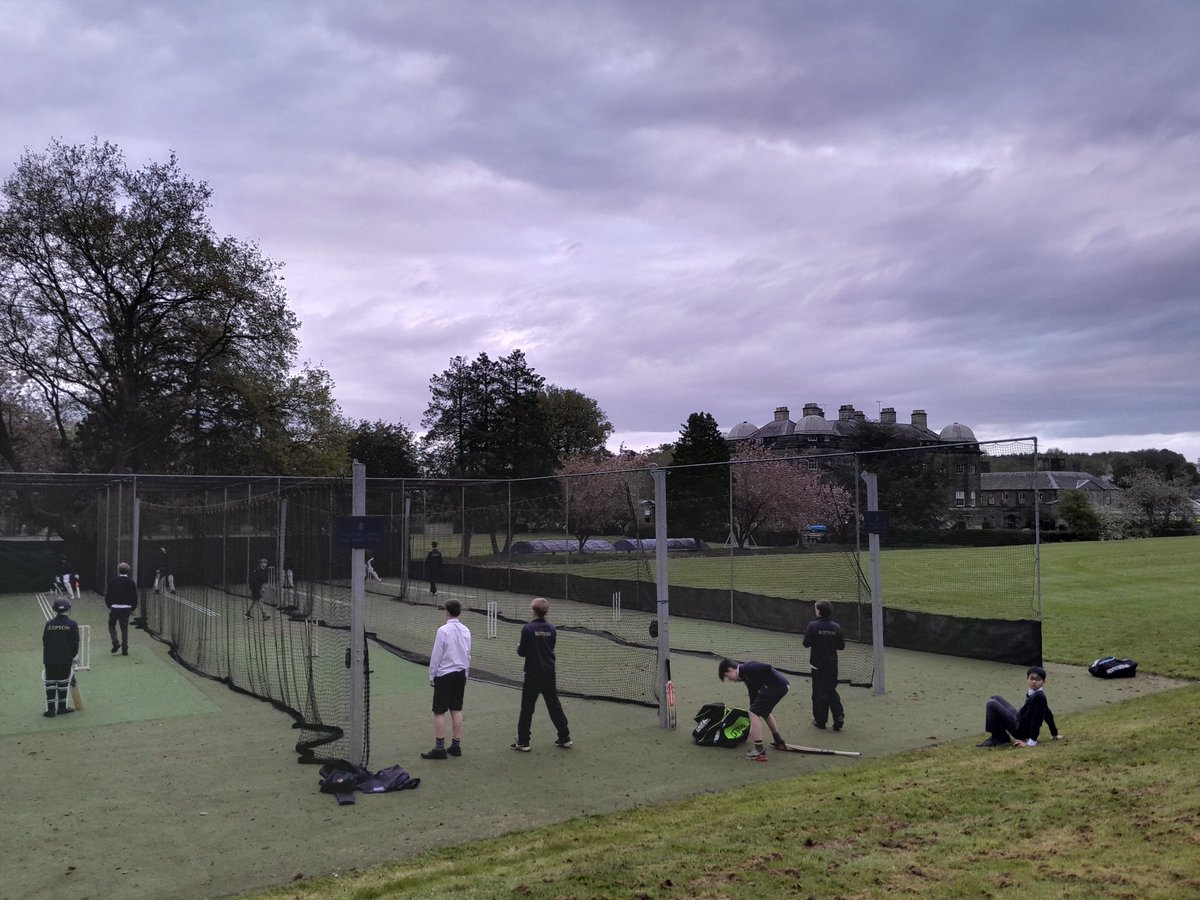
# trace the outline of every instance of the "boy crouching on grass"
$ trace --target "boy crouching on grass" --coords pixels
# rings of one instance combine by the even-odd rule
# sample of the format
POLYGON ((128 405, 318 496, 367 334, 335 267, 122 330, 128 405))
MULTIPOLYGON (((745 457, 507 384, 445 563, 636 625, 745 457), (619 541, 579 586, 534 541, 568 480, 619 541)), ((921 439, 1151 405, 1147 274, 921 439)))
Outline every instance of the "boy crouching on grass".
POLYGON ((1002 697, 992 696, 986 704, 985 728, 991 735, 977 746, 982 747, 994 747, 1009 744, 1018 747, 1036 747, 1042 724, 1048 725, 1052 741, 1061 738, 1044 692, 1046 670, 1039 666, 1030 666, 1027 670, 1027 691, 1025 704, 1018 710, 1002 697))

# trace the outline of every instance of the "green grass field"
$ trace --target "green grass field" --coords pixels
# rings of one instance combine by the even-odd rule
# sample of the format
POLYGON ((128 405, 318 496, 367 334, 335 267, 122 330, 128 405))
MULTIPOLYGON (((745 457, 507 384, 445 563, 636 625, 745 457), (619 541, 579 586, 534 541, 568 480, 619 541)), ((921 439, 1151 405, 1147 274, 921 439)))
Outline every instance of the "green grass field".
MULTIPOLYGON (((1193 685, 1163 693, 1109 704, 1072 715, 1063 725, 1064 740, 1025 750, 981 750, 966 740, 757 786, 558 824, 422 854, 369 872, 296 884, 253 896, 274 898, 485 897, 871 897, 894 896, 1065 898, 1175 898, 1200 894, 1200 686, 1193 685)), ((1139 658, 1143 671, 1200 681, 1200 630, 1195 625, 1200 577, 1200 537, 1045 546, 1042 551, 1046 657, 1054 662, 1084 664, 1105 652, 1139 658)))

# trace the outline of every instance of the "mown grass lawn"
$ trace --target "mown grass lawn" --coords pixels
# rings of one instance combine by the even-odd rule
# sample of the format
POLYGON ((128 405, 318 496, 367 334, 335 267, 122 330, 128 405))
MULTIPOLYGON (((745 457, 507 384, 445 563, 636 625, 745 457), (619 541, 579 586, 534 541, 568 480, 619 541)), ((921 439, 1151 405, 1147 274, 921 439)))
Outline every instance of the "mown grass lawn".
MULTIPOLYGON (((1176 898, 1200 895, 1200 684, 1073 715, 1065 739, 1028 750, 980 750, 968 744, 945 746, 781 782, 512 834, 427 854, 351 877, 295 884, 254 896, 277 898, 474 897, 867 897, 1176 898)), ((1110 543, 1046 545, 1042 555, 1046 655, 1055 661, 1086 663, 1098 645, 1124 655, 1152 660, 1157 673, 1200 681, 1200 629, 1196 624, 1200 578, 1200 537, 1110 543)))

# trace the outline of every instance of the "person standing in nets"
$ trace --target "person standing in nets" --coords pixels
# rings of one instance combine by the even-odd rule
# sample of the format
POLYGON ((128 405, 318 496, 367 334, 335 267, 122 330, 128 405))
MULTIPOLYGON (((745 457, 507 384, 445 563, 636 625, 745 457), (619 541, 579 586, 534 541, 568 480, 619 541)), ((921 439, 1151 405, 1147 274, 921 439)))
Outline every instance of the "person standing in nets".
POLYGON ((43 631, 43 660, 44 668, 43 681, 46 699, 46 709, 43 715, 49 717, 74 712, 67 705, 67 697, 73 673, 73 663, 79 652, 80 641, 78 624, 67 615, 71 607, 69 600, 61 597, 54 600, 52 607, 56 613, 55 617, 46 622, 43 631))
POLYGON ((437 584, 441 579, 441 575, 443 558, 437 542, 433 541, 425 560, 425 574, 429 582, 431 594, 437 595, 437 584))
POLYGON ((248 581, 251 597, 251 601, 243 616, 248 619, 252 618, 253 611, 257 608, 262 620, 267 620, 271 618, 262 608, 261 601, 264 589, 268 582, 269 576, 268 559, 260 558, 257 567, 251 571, 248 581))
POLYGON ((120 562, 117 569, 118 575, 107 584, 105 595, 105 601, 109 610, 108 629, 112 643, 111 652, 115 654, 120 650, 123 655, 128 655, 128 635, 130 614, 137 608, 139 600, 139 589, 130 576, 131 568, 127 562, 120 562), (118 641, 118 625, 120 630, 120 638, 118 641))
POLYGON ((787 678, 767 663, 751 661, 738 664, 724 657, 719 664, 719 680, 745 683, 749 696, 750 725, 749 737, 753 745, 746 758, 753 761, 766 762, 767 758, 762 731, 764 720, 772 735, 772 741, 774 749, 783 749, 786 743, 778 728, 773 709, 788 692, 790 684, 787 678))
POLYGON ((435 745, 430 751, 421 753, 422 759, 446 759, 448 755, 458 757, 462 756, 461 743, 463 724, 463 702, 471 655, 471 632, 460 620, 461 602, 450 598, 445 604, 445 623, 437 629, 429 667, 430 684, 434 688, 432 710, 434 717, 435 745), (450 748, 445 748, 445 721, 447 710, 450 714, 452 741, 450 748))
POLYGON ((994 695, 987 701, 985 712, 985 728, 990 736, 977 746, 984 747, 1004 746, 1010 743, 1017 747, 1033 747, 1037 745, 1042 723, 1048 726, 1053 741, 1061 737, 1044 692, 1046 672, 1042 666, 1030 666, 1027 670, 1027 687, 1026 700, 1021 709, 1017 711, 1006 699, 994 695))
POLYGON ((175 594, 175 584, 173 572, 170 565, 169 555, 166 548, 162 546, 159 565, 154 582, 154 590, 155 594, 165 593, 170 594, 175 594))
POLYGON ((573 746, 567 719, 558 696, 556 680, 556 628, 546 620, 550 606, 547 599, 539 597, 530 602, 534 619, 522 628, 517 652, 524 660, 524 677, 516 740, 510 748, 522 752, 530 752, 532 716, 539 696, 544 697, 547 710, 557 731, 555 746, 566 750, 573 746))
POLYGON ((834 730, 842 730, 844 723, 844 709, 837 689, 838 677, 838 659, 837 652, 846 649, 841 626, 832 619, 833 609, 829 601, 822 600, 815 604, 816 619, 808 625, 803 640, 803 646, 810 648, 810 659, 813 725, 820 729, 826 729, 828 717, 832 714, 834 730))

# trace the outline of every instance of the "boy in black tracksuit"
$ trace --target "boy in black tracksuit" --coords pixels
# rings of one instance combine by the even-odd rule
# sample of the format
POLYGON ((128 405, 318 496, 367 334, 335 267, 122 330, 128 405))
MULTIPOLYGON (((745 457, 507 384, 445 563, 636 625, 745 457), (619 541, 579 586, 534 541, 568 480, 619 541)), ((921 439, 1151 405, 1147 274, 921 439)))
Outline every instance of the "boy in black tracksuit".
POLYGON ((1061 737, 1043 689, 1046 677, 1045 669, 1039 666, 1032 666, 1027 669, 1027 692, 1025 704, 1018 710, 1002 697, 992 696, 987 703, 985 711, 985 728, 991 736, 977 746, 992 747, 1005 745, 1011 742, 1014 747, 1036 747, 1042 723, 1048 726, 1053 741, 1061 737))
POLYGON ((67 705, 67 696, 72 676, 73 662, 78 654, 80 642, 78 624, 66 615, 72 606, 68 601, 60 597, 54 601, 53 608, 58 615, 46 622, 43 632, 43 643, 44 683, 46 699, 46 709, 43 715, 49 717, 73 712, 67 705))
POLYGON ((825 730, 828 716, 832 714, 834 730, 841 730, 844 723, 844 710, 837 690, 838 676, 838 651, 846 649, 841 626, 832 619, 832 603, 822 600, 815 603, 815 611, 818 618, 808 625, 803 640, 803 646, 810 649, 813 726, 825 730))
POLYGON ((547 710, 557 731, 556 746, 567 750, 573 746, 566 717, 558 697, 556 682, 556 628, 545 619, 549 609, 549 601, 539 597, 532 600, 531 609, 536 617, 522 628, 517 652, 524 660, 524 677, 517 740, 510 748, 524 753, 530 750, 532 716, 539 696, 545 697, 547 710))
POLYGON ((430 594, 437 595, 437 585, 441 578, 443 560, 443 556, 436 541, 433 541, 425 560, 425 575, 430 584, 430 594))
POLYGON ((130 576, 131 568, 127 562, 120 562, 117 570, 119 574, 106 585, 105 601, 109 611, 108 629, 112 643, 112 653, 117 653, 119 649, 123 655, 128 655, 128 632, 130 615, 137 608, 139 599, 139 589, 130 576), (120 637, 118 640, 118 626, 120 630, 120 637))

